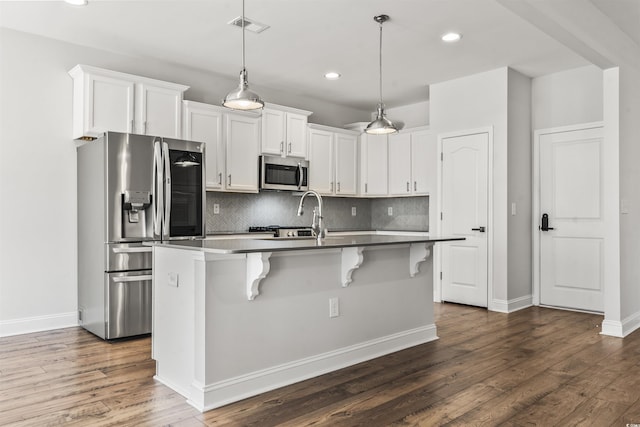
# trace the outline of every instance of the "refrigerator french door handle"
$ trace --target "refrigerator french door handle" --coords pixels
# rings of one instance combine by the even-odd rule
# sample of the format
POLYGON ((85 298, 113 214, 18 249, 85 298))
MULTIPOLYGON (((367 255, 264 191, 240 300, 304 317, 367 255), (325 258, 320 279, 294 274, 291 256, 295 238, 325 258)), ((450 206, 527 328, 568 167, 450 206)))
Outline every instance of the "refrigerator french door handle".
POLYGON ((169 237, 170 233, 171 200, 171 178, 170 159, 169 152, 168 143, 164 142, 162 144, 162 151, 164 162, 164 205, 163 228, 163 239, 169 237))
POLYGON ((156 140, 154 144, 153 173, 153 221, 153 230, 154 236, 161 237, 162 229, 162 217, 164 206, 164 201, 162 188, 163 184, 162 161, 162 155, 160 141, 156 140))

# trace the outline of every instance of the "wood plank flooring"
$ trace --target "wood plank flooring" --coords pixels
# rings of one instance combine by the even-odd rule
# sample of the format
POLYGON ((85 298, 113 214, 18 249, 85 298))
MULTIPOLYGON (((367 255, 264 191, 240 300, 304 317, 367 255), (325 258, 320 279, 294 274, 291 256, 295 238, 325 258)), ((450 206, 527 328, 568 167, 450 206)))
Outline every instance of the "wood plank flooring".
POLYGON ((602 316, 534 307, 510 314, 496 313, 477 308, 448 304, 434 304, 440 340, 412 348, 270 392, 202 414, 188 405, 183 397, 153 380, 155 362, 150 359, 150 338, 106 343, 78 327, 0 339, 0 425, 5 426, 231 426, 492 426, 624 426, 640 422, 640 330, 623 340, 599 335, 602 316))

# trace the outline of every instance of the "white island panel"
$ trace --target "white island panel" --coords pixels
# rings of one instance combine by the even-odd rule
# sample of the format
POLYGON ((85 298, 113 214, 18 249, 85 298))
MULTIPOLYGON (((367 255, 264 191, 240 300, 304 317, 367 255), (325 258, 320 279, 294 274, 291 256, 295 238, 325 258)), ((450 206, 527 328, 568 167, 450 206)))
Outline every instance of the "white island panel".
POLYGON ((247 254, 221 254, 181 249, 169 246, 154 246, 154 301, 153 356, 157 363, 157 378, 185 396, 192 405, 202 411, 399 350, 436 339, 436 329, 433 321, 431 256, 426 259, 412 277, 409 267, 410 244, 366 247, 363 251, 364 263, 352 273, 352 281, 348 287, 342 287, 342 249, 325 249, 272 252, 269 273, 260 283, 258 298, 247 300, 247 254), (338 298, 340 316, 329 318, 329 298, 338 298))

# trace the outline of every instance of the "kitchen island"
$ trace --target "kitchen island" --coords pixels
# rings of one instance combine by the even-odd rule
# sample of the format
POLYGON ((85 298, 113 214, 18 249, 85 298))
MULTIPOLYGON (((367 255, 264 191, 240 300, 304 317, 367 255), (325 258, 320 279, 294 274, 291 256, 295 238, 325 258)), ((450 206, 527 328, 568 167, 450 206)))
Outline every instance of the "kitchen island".
POLYGON ((156 361, 156 378, 187 398, 188 402, 202 412, 270 390, 416 345, 437 339, 433 315, 433 286, 431 249, 434 243, 459 239, 411 235, 353 235, 328 237, 319 246, 315 239, 243 239, 176 241, 153 244, 153 317, 152 356, 156 361))

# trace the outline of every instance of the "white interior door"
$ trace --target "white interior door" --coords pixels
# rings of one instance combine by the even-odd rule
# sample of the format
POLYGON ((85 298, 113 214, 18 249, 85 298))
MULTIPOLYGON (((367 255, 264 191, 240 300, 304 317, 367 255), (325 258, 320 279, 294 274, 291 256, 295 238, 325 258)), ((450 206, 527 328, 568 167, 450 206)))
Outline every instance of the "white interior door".
POLYGON ((603 217, 604 206, 603 181, 603 131, 601 127, 582 130, 543 134, 539 138, 540 226, 540 304, 600 312, 604 311, 604 241, 605 225, 603 217), (542 215, 547 215, 546 224, 542 222, 542 215))
POLYGON ((480 133, 468 135, 451 137, 442 139, 442 206, 441 233, 447 236, 464 237, 465 240, 441 244, 442 292, 442 300, 484 307, 488 307, 488 240, 487 236, 488 226, 488 155, 489 133, 480 133))

